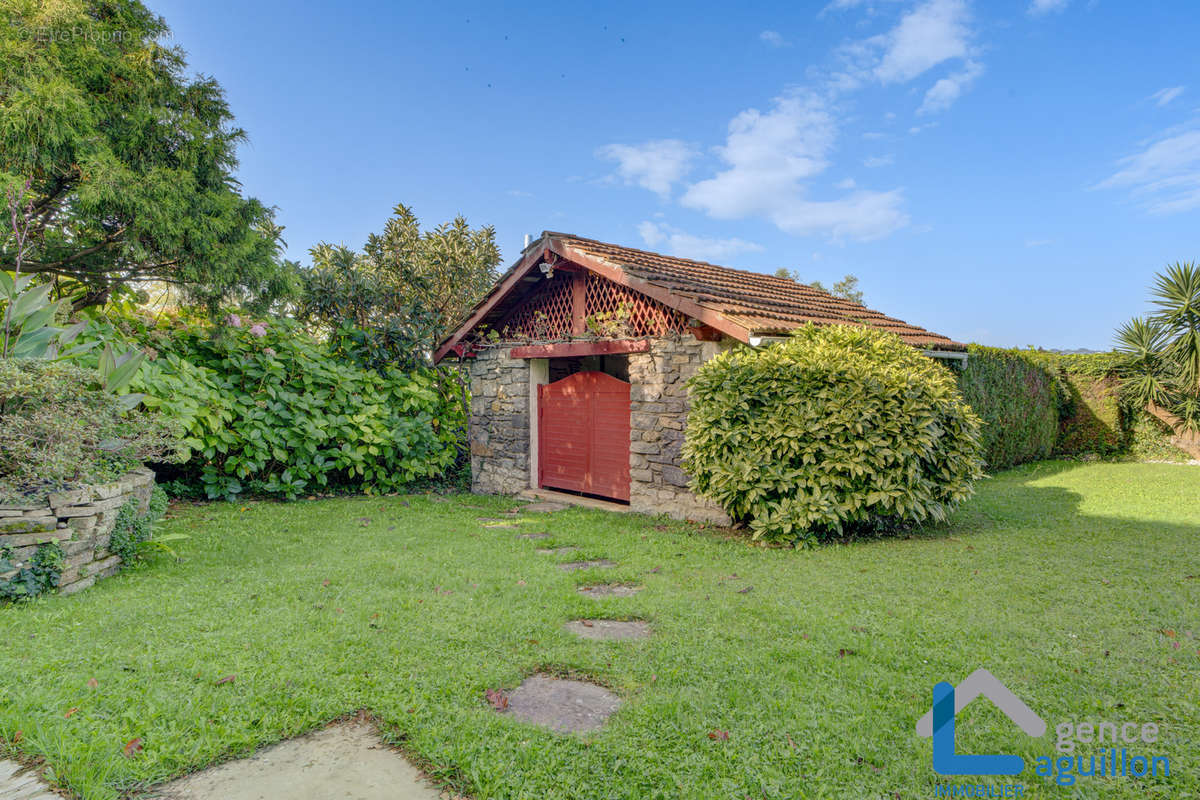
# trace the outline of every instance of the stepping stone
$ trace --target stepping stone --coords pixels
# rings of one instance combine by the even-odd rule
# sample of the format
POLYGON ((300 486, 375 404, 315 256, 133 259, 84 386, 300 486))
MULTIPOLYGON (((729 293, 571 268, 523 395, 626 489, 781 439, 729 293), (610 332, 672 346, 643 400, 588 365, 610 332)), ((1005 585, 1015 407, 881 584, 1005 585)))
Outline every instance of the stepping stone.
POLYGON ((561 733, 585 732, 600 729, 608 717, 621 706, 620 698, 603 687, 588 682, 560 679, 545 675, 535 674, 526 679, 518 688, 508 694, 508 703, 505 711, 518 719, 561 733))
POLYGON ((543 555, 564 555, 569 553, 578 551, 580 549, 575 546, 563 546, 565 547, 551 548, 537 548, 536 553, 543 555))
POLYGON ((650 634, 650 629, 647 623, 640 621, 625 621, 596 619, 594 620, 574 620, 566 623, 566 629, 582 638, 594 640, 626 640, 647 639, 650 634))
POLYGON ((252 756, 210 768, 158 787, 151 796, 165 800, 260 800, 264 798, 287 798, 291 800, 327 800, 331 798, 354 798, 358 800, 437 800, 441 796, 403 756, 383 743, 374 727, 364 722, 351 722, 337 725, 263 749, 252 756))
POLYGON ((42 781, 38 772, 11 760, 0 760, 0 798, 7 800, 62 800, 61 796, 51 791, 47 785, 42 781))
POLYGON ((567 504, 547 501, 535 502, 520 507, 522 512, 545 513, 550 513, 564 510, 570 507, 567 504))
POLYGON ((566 562, 556 565, 561 569, 568 571, 574 571, 595 568, 612 568, 616 566, 616 563, 606 559, 596 559, 591 560, 572 562, 566 562))
POLYGON ((625 584, 603 584, 591 586, 581 586, 576 589, 580 593, 592 597, 601 597, 605 596, 626 597, 631 596, 640 591, 644 587, 625 584))
POLYGON ((552 535, 548 532, 538 532, 536 533, 528 533, 520 535, 516 538, 526 540, 539 540, 548 538, 552 535))

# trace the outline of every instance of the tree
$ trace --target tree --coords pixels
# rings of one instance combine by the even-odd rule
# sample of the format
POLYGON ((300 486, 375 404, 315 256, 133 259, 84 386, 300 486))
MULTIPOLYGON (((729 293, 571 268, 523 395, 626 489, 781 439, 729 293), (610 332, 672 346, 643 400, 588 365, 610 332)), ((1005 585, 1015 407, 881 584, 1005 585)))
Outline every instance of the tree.
POLYGON ((397 205, 380 234, 370 234, 362 252, 357 253, 344 246, 321 243, 311 249, 312 269, 306 273, 299 317, 328 330, 333 343, 369 363, 419 361, 459 323, 497 280, 500 255, 492 226, 472 229, 462 216, 422 233, 419 220, 408 206, 397 205))
MULTIPOLYGON (((808 284, 814 288, 840 298, 846 299, 859 304, 863 304, 863 292, 858 289, 859 279, 851 274, 846 274, 842 280, 833 284, 832 288, 827 288, 819 281, 813 281, 808 284)), ((803 283, 798 272, 784 268, 779 268, 775 273, 776 277, 793 280, 799 283, 803 283)))
POLYGON ((1153 304, 1159 309, 1145 318, 1135 318, 1121 327, 1116 334, 1117 350, 1124 356, 1120 368, 1124 391, 1138 406, 1143 406, 1175 428, 1177 433, 1190 432, 1193 443, 1200 428, 1200 265, 1190 262, 1170 265, 1156 279, 1151 291, 1153 304))
MULTIPOLYGON (((226 298, 259 305, 289 291, 292 279, 279 258, 279 231, 270 208, 241 194, 236 177, 236 147, 246 135, 235 126, 221 87, 210 77, 187 78, 183 50, 159 43, 170 32, 166 24, 136 0, 6 0, 0 15, 0 191, 29 184, 30 200, 19 223, 29 231, 22 270, 54 281, 60 295, 74 295, 76 308, 99 304, 130 283, 152 279, 182 286, 192 299, 215 305, 226 298)), ((16 255, 8 243, 0 246, 0 268, 11 271, 16 255)), ((6 219, 0 233, 11 240, 6 219)))

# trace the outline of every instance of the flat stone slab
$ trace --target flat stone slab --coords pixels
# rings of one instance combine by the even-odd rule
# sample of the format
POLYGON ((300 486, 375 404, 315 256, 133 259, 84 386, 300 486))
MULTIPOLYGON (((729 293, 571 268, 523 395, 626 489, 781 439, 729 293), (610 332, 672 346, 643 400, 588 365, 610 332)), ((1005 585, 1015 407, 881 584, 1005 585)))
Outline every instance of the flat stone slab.
POLYGON ((555 678, 547 675, 535 674, 526 679, 519 687, 508 694, 508 703, 505 712, 522 721, 541 726, 560 733, 588 732, 601 728, 609 716, 621 706, 620 698, 605 688, 588 682, 555 678))
POLYGON ((551 513, 564 510, 570 507, 567 504, 548 501, 528 503, 520 508, 521 512, 546 513, 551 513))
POLYGON ((11 760, 0 760, 0 798, 7 800, 62 800, 61 796, 53 792, 49 788, 41 779, 38 772, 11 760))
POLYGON ((568 571, 574 571, 595 568, 612 568, 616 566, 616 563, 606 559, 585 560, 587 561, 566 562, 556 565, 561 569, 568 571))
POLYGON ((645 639, 650 636, 650 629, 647 623, 640 621, 625 621, 598 619, 571 620, 566 625, 567 630, 582 638, 593 640, 612 640, 619 641, 645 639))
POLYGON ((564 555, 569 553, 578 551, 580 549, 575 546, 562 546, 564 547, 552 548, 537 548, 536 553, 543 555, 564 555))
POLYGON ((632 596, 641 590, 644 587, 625 584, 599 584, 601 585, 583 586, 577 588, 578 592, 587 596, 594 597, 602 597, 606 596, 625 597, 632 596))
POLYGON ((253 756, 213 767, 161 786, 147 794, 147 798, 170 800, 327 800, 331 798, 352 798, 356 800, 438 800, 441 796, 404 757, 384 744, 373 726, 362 721, 337 725, 263 749, 253 756))
POLYGON ((552 535, 548 532, 537 532, 533 533, 521 534, 516 538, 526 540, 540 540, 548 538, 552 535))

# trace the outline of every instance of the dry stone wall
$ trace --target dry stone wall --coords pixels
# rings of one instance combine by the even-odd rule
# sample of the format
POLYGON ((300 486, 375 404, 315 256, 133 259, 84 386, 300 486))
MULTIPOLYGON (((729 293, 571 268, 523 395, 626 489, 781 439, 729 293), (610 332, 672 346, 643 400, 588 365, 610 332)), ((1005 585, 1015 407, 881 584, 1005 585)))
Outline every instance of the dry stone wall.
MULTIPOLYGON (((13 564, 23 564, 33 557, 39 545, 50 542, 57 542, 65 554, 65 567, 60 577, 59 590, 67 595, 89 587, 98 579, 116 573, 122 560, 108 549, 113 527, 120 509, 132 498, 138 498, 139 514, 146 514, 154 484, 154 472, 140 468, 111 483, 50 494, 44 503, 20 505, 0 505, 0 548, 11 549, 13 564)), ((16 571, 0 575, 0 580, 13 576, 16 571)))

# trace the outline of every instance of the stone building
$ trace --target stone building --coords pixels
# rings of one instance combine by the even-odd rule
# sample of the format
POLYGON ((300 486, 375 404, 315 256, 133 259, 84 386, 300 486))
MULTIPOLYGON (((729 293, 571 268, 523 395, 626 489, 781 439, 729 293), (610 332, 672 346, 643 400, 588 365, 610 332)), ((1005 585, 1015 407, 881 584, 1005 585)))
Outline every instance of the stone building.
POLYGON ((728 521, 721 509, 690 491, 680 460, 688 409, 686 383, 700 365, 728 347, 760 345, 808 322, 862 324, 889 330, 936 358, 965 358, 964 345, 792 280, 608 244, 568 234, 547 232, 531 245, 435 354, 435 361, 456 357, 467 362, 472 390, 469 426, 473 490, 483 493, 515 493, 532 488, 601 498, 627 504, 634 510, 720 524, 728 521))

